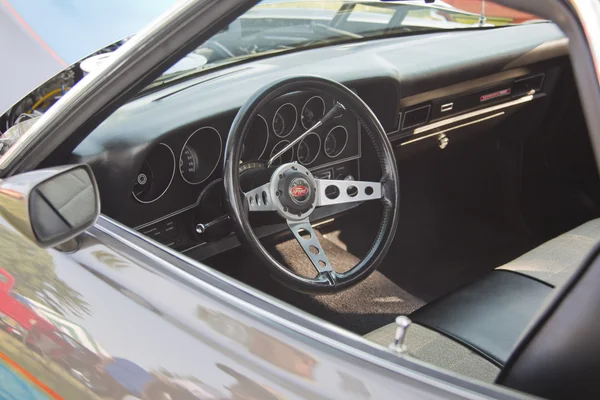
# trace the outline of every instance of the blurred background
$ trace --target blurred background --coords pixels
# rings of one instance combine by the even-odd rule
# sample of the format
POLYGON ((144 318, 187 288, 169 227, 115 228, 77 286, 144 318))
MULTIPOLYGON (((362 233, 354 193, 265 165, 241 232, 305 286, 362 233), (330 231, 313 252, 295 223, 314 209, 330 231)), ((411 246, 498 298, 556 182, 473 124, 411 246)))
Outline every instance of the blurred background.
MULTIPOLYGON (((176 3, 184 0, 35 0, 0 0, 0 48, 3 54, 0 64, 0 112, 5 110, 38 86, 68 66, 109 45, 135 34, 176 3)), ((454 22, 477 24, 479 15, 484 8, 487 21, 495 25, 526 22, 537 17, 500 6, 489 0, 437 0, 434 5, 452 7, 475 14, 454 22)), ((261 5, 268 8, 289 6, 294 0, 263 0, 261 5)), ((321 8, 327 6, 337 10, 343 2, 339 0, 314 0, 315 5, 321 8)), ((423 4, 425 0, 407 0, 414 3, 423 4)))

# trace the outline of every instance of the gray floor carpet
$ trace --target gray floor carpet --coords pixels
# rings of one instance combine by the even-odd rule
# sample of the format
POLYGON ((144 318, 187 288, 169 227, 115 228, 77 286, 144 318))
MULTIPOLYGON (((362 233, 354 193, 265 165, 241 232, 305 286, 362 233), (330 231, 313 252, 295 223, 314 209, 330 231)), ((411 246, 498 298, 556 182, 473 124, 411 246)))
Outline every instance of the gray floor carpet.
MULTIPOLYGON (((260 266, 252 254, 245 254, 242 248, 231 253, 208 260, 208 264, 230 274, 238 279, 308 312, 359 334, 367 333, 393 321, 396 316, 409 313, 422 306, 424 302, 405 291, 382 274, 377 271, 361 283, 341 293, 315 296, 297 293, 285 287, 271 278, 264 267, 260 266), (256 264, 246 262, 243 270, 236 270, 234 260, 238 260, 242 257, 246 260, 254 260, 256 264)), ((269 246, 272 254, 291 267, 293 271, 304 276, 316 276, 316 271, 294 238, 269 246)), ((331 241, 318 234, 320 242, 334 269, 339 272, 346 271, 355 265, 359 259, 331 241)))

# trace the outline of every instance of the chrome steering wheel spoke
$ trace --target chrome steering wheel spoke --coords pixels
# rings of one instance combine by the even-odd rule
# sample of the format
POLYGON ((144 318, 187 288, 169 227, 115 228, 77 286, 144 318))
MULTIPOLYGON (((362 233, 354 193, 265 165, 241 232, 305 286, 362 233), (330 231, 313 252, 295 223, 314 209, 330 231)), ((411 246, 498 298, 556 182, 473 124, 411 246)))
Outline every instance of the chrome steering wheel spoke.
POLYGON ((325 206, 332 205, 355 202, 359 202, 379 199, 383 197, 382 190, 382 184, 378 182, 343 180, 331 180, 315 179, 317 192, 316 199, 316 206, 325 206))
POLYGON ((327 273, 328 275, 334 271, 311 225, 311 224, 307 217, 306 219, 299 221, 286 220, 288 225, 302 248, 319 274, 327 273))
POLYGON ((270 182, 244 193, 243 195, 250 211, 255 212, 274 211, 276 210, 275 205, 272 198, 271 187, 270 182))

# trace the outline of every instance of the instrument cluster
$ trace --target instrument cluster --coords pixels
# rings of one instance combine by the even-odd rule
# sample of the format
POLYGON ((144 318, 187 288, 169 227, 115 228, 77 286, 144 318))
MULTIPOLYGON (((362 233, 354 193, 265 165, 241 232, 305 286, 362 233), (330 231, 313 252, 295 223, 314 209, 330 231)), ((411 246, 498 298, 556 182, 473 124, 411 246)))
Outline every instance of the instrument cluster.
MULTIPOLYGON (((262 111, 256 119, 264 122, 259 124, 255 121, 244 142, 244 148, 251 146, 265 149, 258 157, 252 158, 242 156, 243 161, 253 161, 257 160, 266 161, 276 156, 291 143, 317 123, 331 108, 335 103, 335 99, 312 93, 295 93, 283 97, 262 111), (266 133, 265 128, 271 131, 266 133)), ((354 158, 360 157, 360 129, 356 120, 351 113, 346 114, 316 129, 307 135, 299 142, 279 156, 272 164, 279 165, 288 162, 296 161, 310 169, 354 158)))
MULTIPOLYGON (((316 173, 327 170, 346 162, 360 158, 360 129, 358 121, 350 111, 315 129, 299 141, 297 139, 319 121, 336 102, 332 98, 309 92, 297 92, 282 96, 264 107, 253 120, 244 140, 241 159, 244 164, 258 161, 263 163, 276 156, 273 166, 295 161, 316 173), (295 141, 294 146, 288 146, 295 141)), ((221 178, 221 168, 227 135, 235 115, 227 115, 214 118, 195 127, 182 127, 164 136, 162 141, 153 146, 140 169, 132 191, 133 200, 145 209, 144 220, 133 226, 142 226, 162 216, 184 211, 200 204, 201 198, 215 182, 221 178)))

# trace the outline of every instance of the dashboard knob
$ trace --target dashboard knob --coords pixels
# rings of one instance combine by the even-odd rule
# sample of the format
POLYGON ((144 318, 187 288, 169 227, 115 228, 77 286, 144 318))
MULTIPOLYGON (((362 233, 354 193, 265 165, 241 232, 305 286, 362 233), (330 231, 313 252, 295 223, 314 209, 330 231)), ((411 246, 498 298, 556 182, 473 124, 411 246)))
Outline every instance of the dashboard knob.
POLYGON ((449 142, 449 138, 444 134, 441 134, 438 139, 438 144, 439 148, 443 150, 444 149, 448 146, 449 142))
POLYGON ((214 226, 220 226, 229 221, 230 219, 229 215, 223 215, 207 223, 200 223, 196 224, 195 230, 198 234, 202 235, 203 234, 209 229, 214 226))
POLYGON ((204 224, 197 224, 195 229, 198 234, 203 234, 206 230, 206 225, 204 224))

